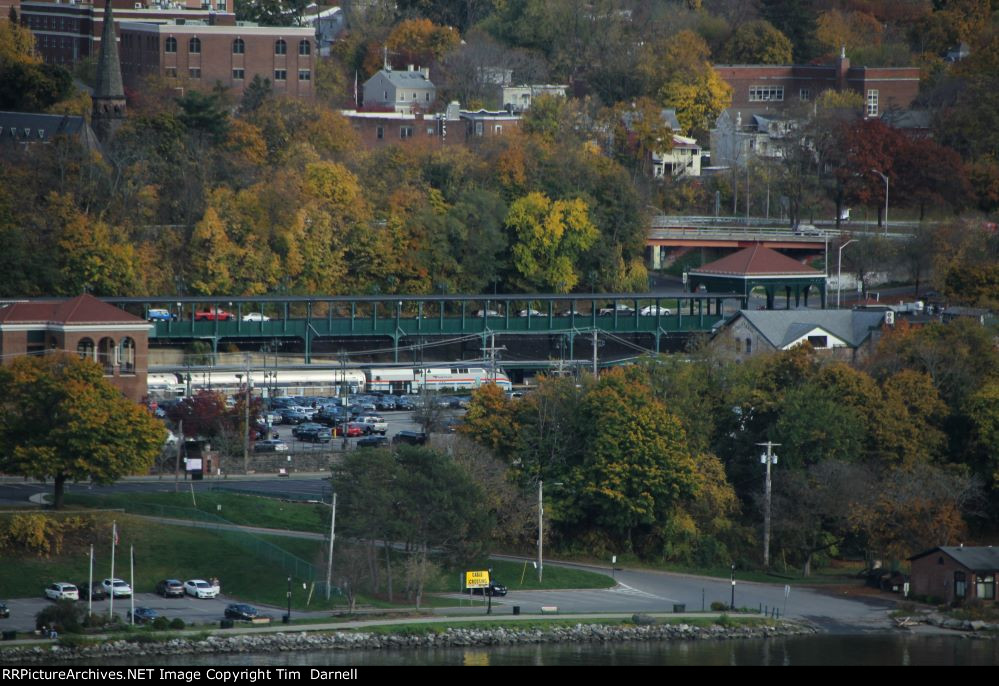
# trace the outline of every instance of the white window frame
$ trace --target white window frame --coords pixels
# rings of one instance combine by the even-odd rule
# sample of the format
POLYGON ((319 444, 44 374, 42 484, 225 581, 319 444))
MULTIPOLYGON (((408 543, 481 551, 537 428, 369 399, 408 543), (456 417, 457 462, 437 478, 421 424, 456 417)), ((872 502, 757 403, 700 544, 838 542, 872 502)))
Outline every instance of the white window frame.
POLYGON ((878 116, 879 106, 879 90, 875 89, 869 89, 867 92, 866 107, 867 117, 874 117, 878 116))
POLYGON ((749 86, 749 102, 782 102, 784 99, 784 86, 749 86))

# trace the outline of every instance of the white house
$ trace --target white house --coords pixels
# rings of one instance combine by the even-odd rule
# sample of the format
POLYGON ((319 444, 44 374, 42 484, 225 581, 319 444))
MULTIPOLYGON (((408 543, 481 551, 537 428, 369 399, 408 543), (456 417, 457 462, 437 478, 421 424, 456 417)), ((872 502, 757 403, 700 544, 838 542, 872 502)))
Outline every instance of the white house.
POLYGON ((741 112, 726 110, 717 118, 715 127, 710 131, 710 140, 713 166, 731 167, 744 167, 751 158, 776 160, 783 158, 787 140, 798 129, 800 124, 798 120, 777 116, 756 114, 743 119, 741 112))
POLYGON ((429 68, 416 69, 411 64, 407 71, 398 71, 386 66, 365 82, 363 88, 363 109, 368 110, 392 110, 403 113, 411 113, 415 111, 432 111, 436 101, 436 88, 429 78, 429 68))

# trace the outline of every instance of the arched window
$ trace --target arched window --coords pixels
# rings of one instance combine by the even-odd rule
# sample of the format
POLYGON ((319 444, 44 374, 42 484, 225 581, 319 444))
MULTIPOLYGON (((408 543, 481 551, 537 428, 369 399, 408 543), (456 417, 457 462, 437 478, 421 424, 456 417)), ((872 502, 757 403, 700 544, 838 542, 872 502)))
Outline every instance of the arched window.
POLYGON ((99 341, 97 352, 97 362, 103 369, 105 375, 113 375, 115 363, 116 351, 116 347, 112 338, 104 338, 99 341))
POLYGON ((310 41, 306 40, 302 40, 299 44, 299 55, 303 56, 307 56, 311 54, 311 45, 310 41))
POLYGON ((123 374, 135 374, 135 343, 133 339, 127 337, 121 341, 119 355, 120 363, 120 372, 123 374))
POLYGON ((176 38, 171 36, 166 39, 165 44, 165 53, 177 53, 177 42, 176 38))
POLYGON ((745 349, 747 354, 751 354, 752 352, 752 342, 751 338, 746 337, 746 344, 745 349))
POLYGON ((196 54, 201 54, 201 40, 197 37, 192 37, 189 41, 189 53, 196 54))
POLYGON ((282 39, 278 39, 275 44, 275 55, 285 55, 287 52, 287 46, 286 42, 282 39))
POLYGON ((81 358, 93 361, 95 360, 95 347, 93 341, 88 338, 82 338, 77 345, 77 352, 81 358))
POLYGON ((237 37, 233 42, 232 50, 233 54, 245 54, 245 44, 243 39, 237 37))

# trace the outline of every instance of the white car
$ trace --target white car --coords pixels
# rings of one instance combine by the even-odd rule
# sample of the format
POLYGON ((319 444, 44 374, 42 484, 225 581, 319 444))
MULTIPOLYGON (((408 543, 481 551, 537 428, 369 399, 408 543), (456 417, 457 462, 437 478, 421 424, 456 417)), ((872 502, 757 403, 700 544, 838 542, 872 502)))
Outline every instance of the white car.
POLYGON ((252 312, 245 314, 242 318, 242 322, 265 322, 270 321, 270 317, 258 312, 252 312))
POLYGON ((479 317, 499 317, 501 316, 498 311, 491 309, 486 310, 477 310, 474 316, 479 317))
POLYGON ((640 310, 640 314, 643 316, 653 316, 657 315, 664 316, 671 315, 672 311, 666 307, 653 305, 649 305, 640 310))
POLYGON ((67 582, 56 582, 46 587, 44 591, 46 598, 54 600, 79 600, 79 590, 75 585, 67 582))
POLYGON ((378 433, 382 435, 386 435, 388 426, 387 421, 382 417, 374 415, 370 415, 368 416, 361 416, 356 421, 364 424, 370 426, 373 433, 378 433))
POLYGON ((112 594, 112 588, 114 597, 131 597, 132 593, 132 590, 128 583, 123 580, 118 578, 110 579, 107 578, 102 581, 102 586, 106 593, 110 595, 112 594))
POLYGON ((184 589, 186 594, 199 598, 214 598, 218 596, 220 592, 219 586, 213 585, 206 581, 201 579, 193 579, 185 582, 184 589))
POLYGON ((541 312, 532 308, 520 310, 518 317, 540 317, 544 316, 541 312))

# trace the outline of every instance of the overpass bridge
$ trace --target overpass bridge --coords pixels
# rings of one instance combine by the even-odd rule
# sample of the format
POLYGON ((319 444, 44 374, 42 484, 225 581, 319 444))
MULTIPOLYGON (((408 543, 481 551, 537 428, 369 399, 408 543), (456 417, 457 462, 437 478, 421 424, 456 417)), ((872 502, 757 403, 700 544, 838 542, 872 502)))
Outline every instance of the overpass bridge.
POLYGON ((660 270, 668 260, 669 252, 680 252, 692 249, 736 250, 761 243, 770 248, 798 255, 813 255, 825 252, 830 245, 836 245, 842 238, 876 236, 896 240, 911 239, 914 224, 905 222, 893 222, 889 227, 878 227, 875 223, 861 222, 844 222, 838 228, 835 222, 826 221, 800 225, 797 230, 781 224, 776 220, 765 218, 656 215, 652 217, 646 242, 650 254, 649 267, 660 270))
POLYGON ((169 310, 173 319, 156 321, 149 338, 151 347, 186 346, 196 341, 210 345, 212 359, 217 360, 220 347, 232 343, 242 350, 264 350, 301 353, 308 364, 317 355, 334 357, 340 350, 368 348, 374 358, 400 363, 400 352, 451 343, 464 355, 479 357, 498 341, 535 337, 533 355, 543 358, 554 352, 571 361, 580 343, 591 354, 594 341, 615 338, 627 347, 639 345, 651 352, 676 346, 691 335, 711 331, 726 314, 745 304, 742 295, 729 293, 613 293, 607 294, 381 295, 350 296, 156 297, 109 298, 105 300, 144 318, 152 308, 169 310), (242 321, 249 312, 266 314, 268 321, 242 321), (216 312, 232 319, 207 319, 197 315, 216 312))

